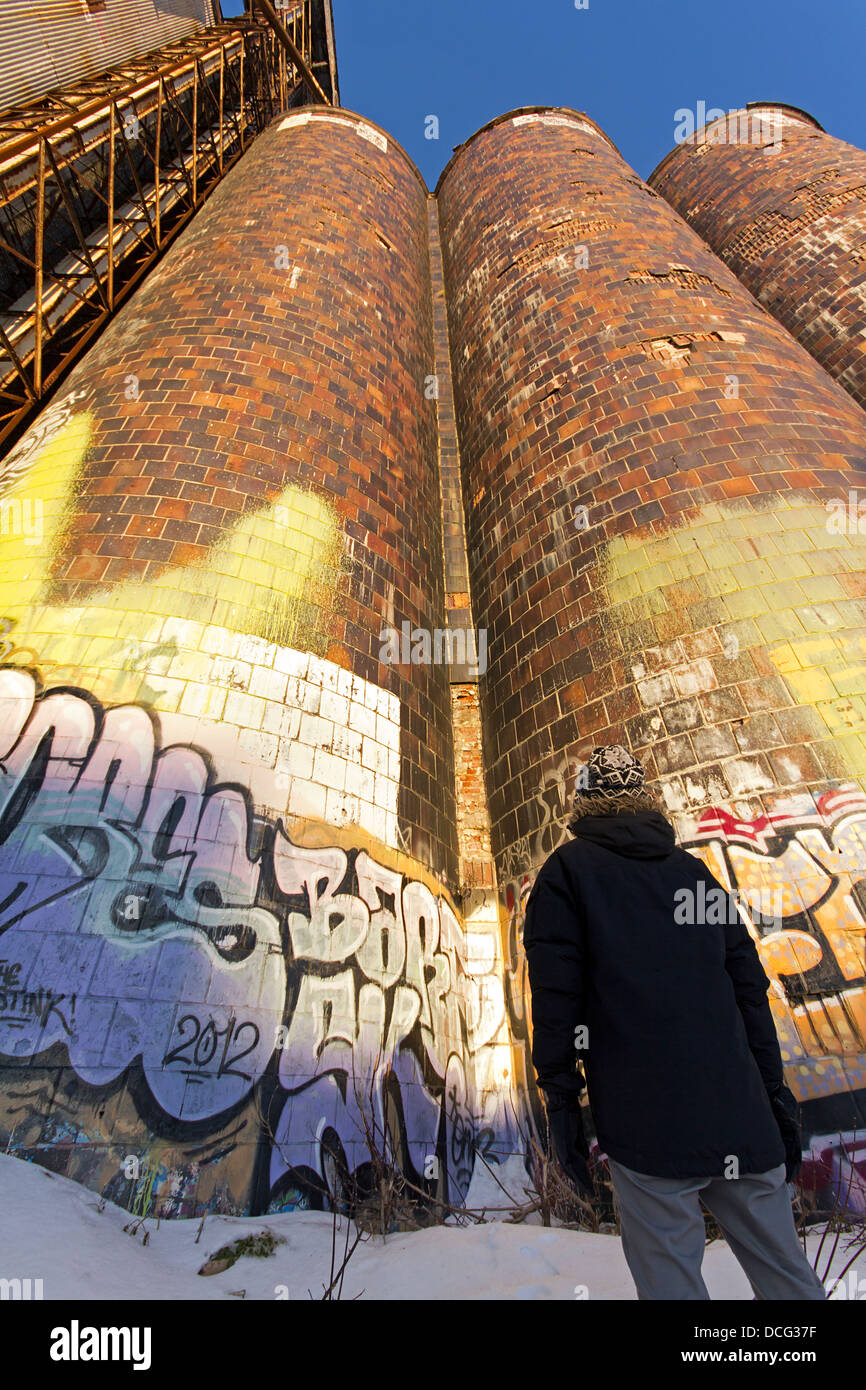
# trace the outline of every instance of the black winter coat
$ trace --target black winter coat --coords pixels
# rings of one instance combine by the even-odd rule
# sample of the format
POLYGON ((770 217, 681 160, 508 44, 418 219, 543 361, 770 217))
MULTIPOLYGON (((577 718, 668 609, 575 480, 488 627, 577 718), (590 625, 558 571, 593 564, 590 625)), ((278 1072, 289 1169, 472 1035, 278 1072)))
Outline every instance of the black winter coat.
POLYGON ((769 982, 750 934, 738 916, 725 910, 720 925, 677 922, 677 892, 687 888, 698 896, 698 884, 725 892, 703 862, 676 846, 673 829, 660 813, 652 811, 583 818, 574 824, 574 839, 554 852, 540 870, 528 899, 523 937, 528 963, 533 1025, 532 1059, 541 1089, 579 1093, 584 1087, 575 1063, 581 1060, 599 1144, 610 1157, 637 1172, 664 1177, 731 1176, 730 1156, 736 1156, 740 1174, 766 1171, 784 1162, 785 1150, 764 1088, 783 1079, 781 1056, 767 997, 769 982), (575 1029, 587 1026, 587 1048, 575 1051, 575 1029))

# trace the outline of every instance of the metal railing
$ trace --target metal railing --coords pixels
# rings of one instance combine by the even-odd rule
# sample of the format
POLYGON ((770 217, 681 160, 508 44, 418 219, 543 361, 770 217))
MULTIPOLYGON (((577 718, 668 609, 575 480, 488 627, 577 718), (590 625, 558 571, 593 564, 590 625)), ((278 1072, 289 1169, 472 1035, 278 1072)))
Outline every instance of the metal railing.
POLYGON ((64 373, 95 336, 258 133, 281 111, 306 100, 329 100, 311 76, 311 0, 301 0, 290 9, 279 9, 282 37, 267 22, 227 22, 30 106, 0 115, 0 445, 21 429, 64 373))

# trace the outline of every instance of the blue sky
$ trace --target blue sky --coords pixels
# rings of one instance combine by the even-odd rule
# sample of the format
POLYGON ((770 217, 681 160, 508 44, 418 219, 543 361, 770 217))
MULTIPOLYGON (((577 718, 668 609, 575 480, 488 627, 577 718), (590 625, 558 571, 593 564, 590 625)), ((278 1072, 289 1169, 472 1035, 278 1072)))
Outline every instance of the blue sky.
MULTIPOLYGON (((577 10, 573 0, 333 0, 342 104, 383 126, 405 147, 432 188, 455 147, 494 116, 521 105, 563 105, 586 111, 606 131, 639 174, 645 178, 674 144, 675 110, 699 105, 730 110, 753 100, 779 100, 807 109, 833 135, 866 147, 866 82, 862 70, 866 46, 866 0, 678 0, 588 0, 588 9, 577 10), (438 116, 439 140, 425 139, 425 118, 438 116)), ((225 16, 242 11, 242 0, 222 0, 225 16)))

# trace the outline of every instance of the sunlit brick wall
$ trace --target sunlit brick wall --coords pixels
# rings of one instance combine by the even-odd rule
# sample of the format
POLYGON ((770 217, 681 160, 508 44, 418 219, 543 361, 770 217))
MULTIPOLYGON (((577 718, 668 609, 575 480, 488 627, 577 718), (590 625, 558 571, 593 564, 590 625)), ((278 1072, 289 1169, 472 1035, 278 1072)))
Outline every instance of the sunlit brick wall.
POLYGON ((577 112, 525 110, 492 121, 457 150, 437 185, 475 618, 489 629, 489 669, 482 695, 494 855, 514 927, 511 994, 520 993, 519 923, 532 873, 566 836, 565 821, 579 762, 595 744, 625 742, 641 759, 680 835, 727 883, 784 883, 786 925, 803 929, 760 943, 768 973, 785 983, 772 996, 785 1056, 803 1099, 866 1091, 866 974, 861 950, 865 920, 853 885, 863 877, 866 756, 865 536, 840 516, 851 488, 866 477, 866 419, 857 405, 755 300, 668 204, 627 166, 597 126, 577 112), (800 825, 810 828, 814 861, 787 842, 800 825))
POLYGON ((449 673, 444 665, 385 658, 382 628, 441 629, 445 613, 436 409, 424 386, 434 367, 426 189, 416 169, 388 135, 351 113, 315 108, 280 117, 253 145, 2 465, 0 735, 0 931, 0 1118, 4 1144, 152 1215, 313 1205, 370 1158, 370 1142, 402 1155, 407 1171, 439 1197, 461 1198, 472 1176, 476 1125, 494 1133, 475 1093, 475 1070, 503 1019, 493 920, 490 951, 467 939, 456 911, 457 845, 449 673))
POLYGON ((866 153, 822 130, 811 118, 790 108, 756 105, 714 121, 674 148, 648 180, 691 225, 750 290, 863 407, 866 402, 866 153))

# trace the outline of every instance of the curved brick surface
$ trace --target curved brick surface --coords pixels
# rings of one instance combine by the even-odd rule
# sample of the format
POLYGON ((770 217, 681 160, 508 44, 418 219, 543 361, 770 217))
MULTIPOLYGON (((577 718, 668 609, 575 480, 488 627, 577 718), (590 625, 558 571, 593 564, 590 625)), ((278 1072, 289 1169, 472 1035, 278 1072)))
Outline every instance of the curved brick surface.
POLYGON ((349 113, 313 110, 282 117, 261 136, 70 377, 62 392, 0 469, 0 1128, 0 1145, 65 1172, 142 1214, 180 1215, 322 1204, 330 1181, 370 1164, 365 1123, 400 1154, 405 1172, 438 1196, 461 1200, 473 1173, 477 1134, 491 1155, 502 1133, 490 1079, 498 1047, 507 1052, 495 923, 475 922, 469 943, 448 888, 457 882, 454 766, 448 666, 382 650, 381 629, 445 627, 435 402, 424 391, 434 365, 426 187, 412 164, 385 134, 349 113))
MULTIPOLYGON (((98 606, 108 614, 136 583, 157 611, 310 651, 393 693, 402 706, 400 816, 409 850, 453 880, 455 846, 448 686, 443 667, 384 666, 379 659, 382 622, 436 627, 443 609, 434 408, 423 397, 424 377, 433 368, 425 186, 401 149, 360 119, 300 112, 272 124, 68 380, 65 396, 91 420, 90 448, 74 480, 74 502, 48 548, 46 597, 57 607, 98 606), (248 519, 260 512, 288 533, 289 548, 270 546, 264 532, 250 540, 248 519), (295 548, 294 530, 309 530, 309 560, 295 548), (200 574, 215 565, 224 583, 203 585, 200 574), (244 567, 254 555, 262 568, 244 567)), ((7 598, 4 614, 17 623, 16 636, 44 653, 51 631, 7 598)), ((186 708, 180 682, 161 701, 160 709, 186 708)))
MULTIPOLYGON (((791 810, 828 833, 833 817, 821 797, 850 796, 864 817, 860 784, 866 773, 866 648, 863 636, 866 536, 829 526, 866 472, 866 422, 858 406, 754 299, 665 201, 634 174, 596 127, 576 113, 524 111, 487 125, 456 152, 438 187, 475 621, 489 630, 488 673, 482 702, 494 854, 512 916, 510 999, 514 1027, 521 1026, 520 914, 531 873, 566 836, 564 818, 578 763, 596 743, 624 742, 637 752, 662 790, 682 843, 695 844, 723 879, 760 872, 786 884, 786 918, 820 900, 818 884, 795 860, 774 859, 779 842, 760 838, 791 810)), ((832 909, 839 951, 821 950, 828 937, 817 925, 802 958, 762 952, 770 974, 787 973, 789 1009, 779 1008, 777 1023, 801 1096, 820 1096, 866 1086, 866 998, 860 909, 842 894, 832 909), (852 998, 797 1013, 803 989, 837 991, 851 984, 852 998), (832 1021, 859 1010, 841 1045, 832 1021), (818 1063, 812 1057, 813 1024, 822 1035, 818 1063)), ((866 870, 860 841, 851 844, 854 874, 866 870)))
POLYGON ((678 145, 650 176, 649 183, 685 218, 761 302, 864 407, 866 399, 866 153, 826 133, 806 116, 787 109, 756 105, 705 127, 693 140, 678 145), (764 122, 768 141, 758 140, 760 120, 764 122))

